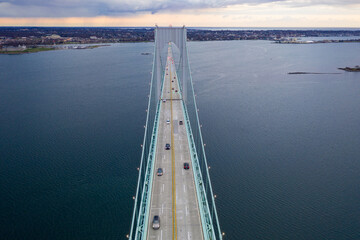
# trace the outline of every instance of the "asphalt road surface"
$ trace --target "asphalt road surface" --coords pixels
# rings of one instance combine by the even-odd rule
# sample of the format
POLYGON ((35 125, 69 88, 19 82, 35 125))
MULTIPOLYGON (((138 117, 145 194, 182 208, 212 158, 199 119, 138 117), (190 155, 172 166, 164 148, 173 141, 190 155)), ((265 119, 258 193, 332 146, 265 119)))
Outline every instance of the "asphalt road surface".
POLYGON ((161 102, 158 135, 155 160, 155 170, 154 172, 148 230, 147 238, 151 240, 168 240, 172 239, 191 240, 189 239, 199 240, 203 239, 202 227, 201 224, 192 168, 190 154, 187 132, 185 126, 179 124, 179 121, 184 121, 184 113, 182 107, 182 103, 178 81, 176 74, 176 68, 173 60, 171 46, 169 45, 167 61, 165 72, 165 77, 162 95, 162 99, 167 99, 161 102), (152 227, 152 223, 154 215, 160 215, 160 228, 155 231, 152 227), (163 171, 163 176, 157 176, 157 169, 162 167, 163 171), (185 162, 190 164, 190 169, 184 170, 184 164, 185 162), (171 145, 170 150, 165 149, 166 142, 171 145))

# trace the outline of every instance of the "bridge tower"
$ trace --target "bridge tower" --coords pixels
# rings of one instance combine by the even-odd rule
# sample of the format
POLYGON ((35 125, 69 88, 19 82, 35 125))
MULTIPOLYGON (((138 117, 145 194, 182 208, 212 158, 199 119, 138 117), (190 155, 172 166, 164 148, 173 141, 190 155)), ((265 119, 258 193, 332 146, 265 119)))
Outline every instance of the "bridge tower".
POLYGON ((180 52, 180 59, 178 71, 181 72, 181 76, 179 76, 181 83, 183 100, 186 101, 187 99, 188 81, 188 77, 190 74, 188 65, 189 66, 186 41, 187 41, 187 34, 185 26, 181 28, 165 27, 155 27, 155 45, 156 43, 155 52, 155 62, 156 68, 154 69, 156 77, 156 95, 158 99, 160 99, 161 91, 161 85, 163 76, 165 61, 166 56, 162 56, 162 52, 169 42, 174 43, 178 48, 180 52))

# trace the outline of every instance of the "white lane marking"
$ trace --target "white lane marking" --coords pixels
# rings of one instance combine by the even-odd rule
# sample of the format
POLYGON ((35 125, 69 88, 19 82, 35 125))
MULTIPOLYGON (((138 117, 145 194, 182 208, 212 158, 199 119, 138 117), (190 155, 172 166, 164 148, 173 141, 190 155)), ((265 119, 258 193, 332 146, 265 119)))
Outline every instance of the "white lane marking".
POLYGON ((188 240, 192 239, 191 238, 190 232, 188 232, 188 240))
POLYGON ((186 206, 186 216, 188 216, 189 212, 188 206, 186 206))
POLYGON ((186 187, 187 186, 183 185, 184 194, 186 191, 186 187))
POLYGON ((162 192, 164 192, 164 183, 162 186, 162 192))
POLYGON ((162 240, 162 231, 163 233, 162 229, 161 232, 160 239, 162 240))
POLYGON ((162 214, 164 209, 164 204, 163 202, 161 209, 162 214))

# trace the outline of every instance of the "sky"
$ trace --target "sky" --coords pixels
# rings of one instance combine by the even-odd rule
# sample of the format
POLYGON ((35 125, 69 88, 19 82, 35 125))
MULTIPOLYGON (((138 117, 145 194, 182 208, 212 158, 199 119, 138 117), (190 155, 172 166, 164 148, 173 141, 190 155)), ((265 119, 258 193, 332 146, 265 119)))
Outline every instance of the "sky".
POLYGON ((138 26, 166 26, 211 27, 326 27, 353 28, 360 28, 360 0, 0 0, 0 26, 109 26, 113 27, 138 26))

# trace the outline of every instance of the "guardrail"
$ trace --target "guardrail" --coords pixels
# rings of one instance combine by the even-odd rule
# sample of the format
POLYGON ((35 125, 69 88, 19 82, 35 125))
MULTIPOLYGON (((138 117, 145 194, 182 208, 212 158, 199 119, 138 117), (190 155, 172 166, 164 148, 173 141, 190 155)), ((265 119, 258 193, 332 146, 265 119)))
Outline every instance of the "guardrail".
MULTIPOLYGON (((180 75, 188 78, 187 87, 189 91, 187 97, 187 101, 183 101, 183 108, 185 115, 187 125, 188 137, 189 141, 194 174, 197 192, 197 195, 200 207, 200 212, 204 231, 206 234, 205 239, 217 239, 222 240, 223 234, 221 231, 216 208, 215 197, 212 187, 209 172, 209 168, 207 162, 201 130, 194 90, 189 61, 187 58, 187 67, 179 66, 178 71, 185 70, 185 76, 182 71, 180 75)), ((186 54, 188 58, 187 47, 186 49, 186 54)), ((183 79, 179 78, 182 82, 183 79)), ((178 87, 182 90, 181 86, 178 87)))
POLYGON ((144 137, 142 146, 142 152, 139 171, 136 194, 134 197, 134 205, 133 214, 130 231, 128 238, 137 240, 146 239, 148 219, 150 201, 152 184, 154 161, 156 150, 157 137, 159 114, 159 110, 161 106, 161 102, 156 96, 156 84, 154 83, 156 78, 155 74, 160 74, 155 72, 155 53, 154 55, 151 81, 150 84, 150 92, 149 96, 146 121, 144 137))

